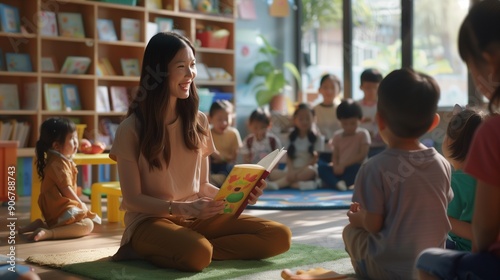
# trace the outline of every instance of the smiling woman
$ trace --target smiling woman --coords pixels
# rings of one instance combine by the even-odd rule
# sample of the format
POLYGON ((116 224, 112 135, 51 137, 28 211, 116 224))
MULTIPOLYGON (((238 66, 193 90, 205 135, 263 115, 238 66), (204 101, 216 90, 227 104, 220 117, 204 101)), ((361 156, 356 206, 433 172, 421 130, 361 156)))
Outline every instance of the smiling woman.
MULTIPOLYGON (((154 35, 147 45, 144 55, 139 91, 129 108, 126 119, 119 125, 110 154, 117 162, 123 198, 121 208, 126 211, 125 218, 126 229, 123 235, 120 248, 113 258, 117 261, 127 259, 142 258, 160 267, 172 268, 184 271, 201 271, 210 264, 212 260, 245 259, 263 259, 286 252, 290 247, 291 233, 288 227, 272 221, 243 215, 236 219, 230 215, 221 214, 225 202, 213 200, 219 189, 209 183, 209 157, 215 150, 207 118, 203 113, 198 111, 199 97, 193 81, 196 75, 195 52, 192 44, 184 37, 175 33, 166 32, 154 35)), ((250 196, 249 203, 254 204, 267 184, 262 180, 262 187, 250 196)))

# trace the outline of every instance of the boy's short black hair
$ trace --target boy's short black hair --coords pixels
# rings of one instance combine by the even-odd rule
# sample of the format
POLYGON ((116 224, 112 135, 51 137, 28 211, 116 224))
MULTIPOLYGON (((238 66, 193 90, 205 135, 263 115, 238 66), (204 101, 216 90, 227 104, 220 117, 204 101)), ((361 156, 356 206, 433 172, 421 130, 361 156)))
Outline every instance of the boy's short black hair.
POLYGON ((211 116, 212 117, 217 111, 222 110, 232 113, 234 112, 234 107, 231 102, 230 102, 226 100, 217 100, 213 102, 209 110, 209 116, 211 116))
POLYGON ((362 85, 364 81, 365 82, 379 83, 382 81, 383 77, 381 73, 376 69, 372 68, 368 68, 363 71, 360 76, 360 82, 362 85))
POLYGON ((256 108, 251 114, 249 118, 249 122, 250 124, 253 122, 259 122, 264 124, 268 126, 271 124, 271 115, 268 110, 267 110, 263 108, 256 108))
POLYGON ((400 69, 392 72, 383 79, 378 88, 378 96, 377 111, 385 122, 392 133, 401 138, 418 138, 427 132, 434 120, 440 95, 440 90, 438 85, 434 79, 430 76, 410 69, 400 69))
POLYGON ((356 118, 360 120, 362 119, 363 115, 361 106, 358 103, 351 99, 343 99, 339 105, 338 106, 336 112, 337 119, 341 120, 343 119, 356 118))

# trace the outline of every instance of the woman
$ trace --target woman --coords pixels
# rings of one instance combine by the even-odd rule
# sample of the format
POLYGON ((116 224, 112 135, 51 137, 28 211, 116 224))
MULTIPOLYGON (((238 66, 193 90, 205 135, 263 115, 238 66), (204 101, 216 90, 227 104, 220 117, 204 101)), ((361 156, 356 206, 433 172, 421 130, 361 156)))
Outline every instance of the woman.
MULTIPOLYGON (((126 226, 119 251, 114 256, 115 260, 142 258, 160 267, 196 272, 201 271, 213 260, 246 259, 265 259, 285 252, 290 248, 291 236, 290 229, 279 223, 249 216, 241 215, 237 220, 230 215, 220 213, 223 209, 223 202, 212 200, 219 189, 209 183, 209 155, 215 150, 206 116, 198 110, 199 99, 194 82, 196 75, 194 46, 184 37, 175 33, 158 33, 149 41, 144 54, 140 84, 140 88, 129 108, 126 118, 119 127, 109 156, 117 161, 123 198, 121 207, 126 211, 125 218, 126 226)), ((266 185, 262 180, 262 187, 256 189, 256 195, 251 195, 249 203, 254 204, 266 185)))

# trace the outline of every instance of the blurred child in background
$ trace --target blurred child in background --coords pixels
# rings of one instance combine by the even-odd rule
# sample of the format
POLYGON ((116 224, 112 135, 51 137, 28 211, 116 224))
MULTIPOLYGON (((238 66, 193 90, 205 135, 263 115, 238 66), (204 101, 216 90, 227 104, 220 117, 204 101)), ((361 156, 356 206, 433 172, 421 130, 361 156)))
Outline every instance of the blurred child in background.
POLYGON ((294 113, 292 119, 294 127, 289 136, 289 145, 287 149, 287 156, 286 171, 279 175, 274 175, 281 178, 276 178, 268 183, 267 189, 280 189, 288 186, 296 189, 305 190, 312 190, 318 188, 317 177, 317 173, 318 151, 322 150, 324 144, 313 128, 315 120, 314 111, 306 103, 300 103, 294 113))
POLYGON ((210 178, 212 183, 218 186, 222 185, 223 182, 231 170, 237 158, 238 152, 242 144, 240 135, 238 130, 232 126, 232 121, 234 117, 234 107, 232 103, 226 100, 217 100, 211 104, 208 118, 211 125, 211 132, 216 151, 210 156, 211 166, 210 170, 211 174, 210 178))
POLYGON ((329 165, 319 165, 319 176, 326 187, 333 188, 344 191, 350 186, 354 184, 354 180, 361 165, 367 158, 370 142, 370 135, 367 129, 360 127, 360 123, 363 118, 362 107, 351 99, 344 99, 337 108, 337 117, 341 124, 342 129, 335 132, 331 140, 333 151, 332 157, 329 165))

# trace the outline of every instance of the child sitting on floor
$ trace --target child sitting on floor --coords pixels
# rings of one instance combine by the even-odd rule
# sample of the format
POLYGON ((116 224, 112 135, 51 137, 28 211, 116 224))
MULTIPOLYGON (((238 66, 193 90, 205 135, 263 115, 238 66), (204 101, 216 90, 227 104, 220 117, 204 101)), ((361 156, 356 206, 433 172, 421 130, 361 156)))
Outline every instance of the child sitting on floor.
POLYGON ((476 185, 476 180, 471 176, 462 171, 469 148, 476 130, 484 120, 484 115, 470 109, 463 110, 460 106, 455 105, 454 114, 450 121, 443 141, 442 150, 444 155, 454 168, 451 177, 451 184, 454 194, 454 198, 450 203, 447 210, 452 229, 449 234, 446 244, 446 249, 454 249, 464 251, 471 251, 472 229, 471 222, 473 214, 476 185))
POLYGON ((429 247, 444 247, 450 227, 446 212, 446 208, 453 195, 450 185, 451 165, 433 148, 428 148, 419 142, 420 136, 438 126, 440 116, 436 113, 440 93, 438 85, 432 77, 409 69, 394 70, 383 79, 378 90, 377 121, 380 134, 389 147, 362 165, 356 178, 351 207, 347 214, 350 222, 344 229, 343 238, 346 248, 357 276, 361 278, 376 279, 416 279, 415 262, 419 253, 429 247))
POLYGON ((36 163, 37 171, 42 183, 38 203, 45 221, 38 219, 17 231, 21 234, 32 232, 28 238, 32 241, 38 241, 50 239, 62 239, 79 237, 87 235, 93 230, 93 220, 100 224, 100 218, 89 210, 76 194, 77 190, 76 180, 77 176, 77 170, 72 158, 77 151, 78 141, 75 123, 65 118, 49 118, 41 124, 40 137, 36 144, 36 163))
POLYGON ((360 127, 360 122, 363 116, 361 106, 351 99, 346 99, 341 102, 337 109, 337 117, 341 124, 342 129, 334 133, 331 141, 334 148, 331 161, 328 165, 324 164, 320 164, 318 170, 319 176, 326 187, 333 188, 343 191, 347 190, 347 187, 353 184, 357 173, 362 163, 366 161, 370 143, 370 135, 367 129, 360 127))
POLYGON ((268 154, 276 149, 281 148, 281 143, 278 137, 269 131, 271 124, 271 117, 269 112, 261 107, 252 112, 249 118, 248 126, 250 133, 243 141, 243 145, 240 151, 244 163, 255 164, 268 154))
POLYGON ((314 111, 305 103, 300 103, 292 116, 294 127, 289 136, 290 143, 287 152, 286 171, 274 170, 273 180, 268 183, 267 189, 275 190, 289 186, 296 189, 305 190, 312 190, 318 187, 316 180, 317 178, 317 171, 318 151, 323 148, 323 143, 317 133, 313 130, 314 118, 314 111))
POLYGON ((238 130, 231 126, 234 115, 234 106, 228 100, 216 100, 210 107, 208 119, 211 125, 211 132, 216 151, 210 155, 210 161, 211 164, 210 169, 211 176, 210 177, 211 182, 217 186, 221 186, 226 177, 231 170, 237 158, 238 152, 242 144, 240 135, 238 130))

